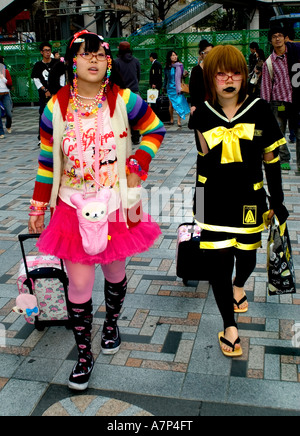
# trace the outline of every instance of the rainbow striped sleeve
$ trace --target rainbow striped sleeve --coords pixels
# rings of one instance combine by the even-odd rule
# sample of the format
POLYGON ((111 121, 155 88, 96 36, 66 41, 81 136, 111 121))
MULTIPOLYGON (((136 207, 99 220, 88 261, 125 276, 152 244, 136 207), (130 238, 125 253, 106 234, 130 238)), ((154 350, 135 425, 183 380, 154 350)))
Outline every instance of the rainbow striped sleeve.
POLYGON ((53 107, 57 98, 56 94, 48 103, 41 118, 40 131, 40 141, 41 139, 40 153, 38 161, 39 164, 34 191, 33 198, 35 200, 43 202, 49 202, 50 198, 53 180, 53 128, 52 124, 53 114, 53 107))
POLYGON ((157 152, 160 147, 165 135, 166 131, 165 127, 147 103, 138 95, 127 89, 120 90, 120 94, 126 105, 130 125, 135 130, 139 130, 142 137, 139 149, 136 152, 134 157, 138 160, 142 168, 146 171, 148 171, 150 162, 157 152))

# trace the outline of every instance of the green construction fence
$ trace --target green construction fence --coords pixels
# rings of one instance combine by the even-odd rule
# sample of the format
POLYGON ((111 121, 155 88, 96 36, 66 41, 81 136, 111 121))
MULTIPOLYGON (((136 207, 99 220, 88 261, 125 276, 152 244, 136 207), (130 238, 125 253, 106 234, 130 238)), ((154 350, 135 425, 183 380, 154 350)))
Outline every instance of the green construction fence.
MULTIPOLYGON (((175 50, 179 56, 179 60, 183 63, 186 70, 190 71, 197 64, 198 56, 198 47, 200 40, 206 39, 215 45, 226 44, 232 44, 239 48, 245 56, 247 61, 250 53, 249 46, 250 42, 257 42, 264 51, 267 56, 270 52, 270 45, 267 38, 268 30, 250 30, 234 31, 168 34, 161 34, 139 35, 127 39, 131 44, 133 55, 139 59, 141 66, 140 95, 145 99, 149 82, 149 73, 150 67, 149 54, 154 51, 158 53, 158 59, 164 67, 166 59, 166 55, 169 50, 175 50)), ((12 99, 15 104, 33 104, 38 102, 38 93, 34 84, 31 78, 31 72, 34 64, 42 58, 38 48, 40 43, 20 43, 15 44, 0 45, 0 55, 5 56, 5 63, 11 74, 13 82, 13 86, 11 91, 12 99)), ((53 51, 58 51, 64 56, 68 41, 50 41, 53 47, 53 51)), ((113 58, 117 56, 119 42, 126 38, 113 38, 108 40, 113 54, 113 58)), ((300 30, 297 30, 295 39, 300 40, 300 30)))

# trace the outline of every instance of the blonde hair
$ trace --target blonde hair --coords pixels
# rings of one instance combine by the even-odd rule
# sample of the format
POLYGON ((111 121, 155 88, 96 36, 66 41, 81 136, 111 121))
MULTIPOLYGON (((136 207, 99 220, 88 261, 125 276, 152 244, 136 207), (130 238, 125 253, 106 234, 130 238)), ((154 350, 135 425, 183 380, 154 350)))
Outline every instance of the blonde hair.
POLYGON ((245 100, 247 93, 248 67, 244 55, 235 47, 231 45, 221 45, 215 47, 209 52, 204 61, 204 66, 203 71, 207 100, 214 106, 217 102, 217 96, 215 82, 215 77, 218 72, 239 72, 242 76, 242 82, 238 102, 239 104, 245 100))

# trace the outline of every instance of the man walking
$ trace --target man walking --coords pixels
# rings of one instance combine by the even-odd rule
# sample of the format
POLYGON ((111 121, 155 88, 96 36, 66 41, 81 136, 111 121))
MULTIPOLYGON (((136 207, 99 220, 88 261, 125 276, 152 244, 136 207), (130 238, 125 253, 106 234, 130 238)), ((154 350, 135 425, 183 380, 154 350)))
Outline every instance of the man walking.
MULTIPOLYGON (((297 65, 300 61, 300 54, 299 45, 285 41, 285 31, 281 28, 272 28, 269 32, 268 37, 274 49, 272 53, 263 65, 263 71, 261 89, 261 98, 271 103, 272 110, 278 122, 282 132, 285 136, 288 120, 291 128, 296 128, 297 122, 296 114, 299 113, 299 88, 300 84, 295 79, 297 71, 297 65)), ((287 144, 280 145, 279 152, 282 170, 290 170, 290 153, 287 144)))
POLYGON ((52 95, 48 89, 48 84, 49 74, 51 70, 56 64, 59 60, 51 58, 52 47, 50 43, 44 41, 39 47, 40 52, 42 56, 42 60, 37 62, 34 66, 32 72, 31 77, 34 81, 39 93, 39 107, 40 121, 44 110, 47 103, 50 99, 52 95))
POLYGON ((157 53, 153 52, 150 55, 151 68, 150 70, 149 79, 150 87, 153 89, 157 89, 160 93, 160 91, 162 87, 162 66, 158 61, 157 59, 158 57, 157 53))

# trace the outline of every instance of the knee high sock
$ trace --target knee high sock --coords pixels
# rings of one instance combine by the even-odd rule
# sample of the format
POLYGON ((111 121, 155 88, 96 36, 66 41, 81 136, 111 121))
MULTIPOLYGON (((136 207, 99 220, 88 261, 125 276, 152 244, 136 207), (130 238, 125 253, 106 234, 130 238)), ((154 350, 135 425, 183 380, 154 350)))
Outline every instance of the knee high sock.
POLYGON ((235 320, 233 302, 233 291, 232 278, 234 263, 234 253, 233 249, 223 249, 221 250, 213 250, 209 253, 211 260, 210 264, 212 265, 211 283, 216 301, 224 323, 224 331, 227 328, 232 326, 237 327, 235 320))
POLYGON ((246 251, 237 249, 233 249, 235 250, 236 266, 236 276, 234 281, 234 285, 238 287, 242 288, 254 270, 256 265, 256 250, 252 250, 246 251))
POLYGON ((91 350, 91 334, 93 318, 92 309, 92 299, 86 303, 82 304, 75 304, 69 301, 70 316, 72 328, 77 346, 78 350, 78 361, 84 365, 85 363, 89 364, 93 358, 91 350))
POLYGON ((126 294, 127 288, 127 278, 126 276, 121 282, 117 283, 110 283, 105 278, 105 288, 104 290, 106 306, 106 317, 103 328, 103 333, 104 335, 110 332, 115 334, 116 330, 117 322, 121 309, 123 305, 126 294))

